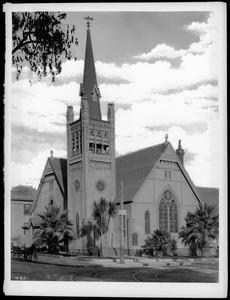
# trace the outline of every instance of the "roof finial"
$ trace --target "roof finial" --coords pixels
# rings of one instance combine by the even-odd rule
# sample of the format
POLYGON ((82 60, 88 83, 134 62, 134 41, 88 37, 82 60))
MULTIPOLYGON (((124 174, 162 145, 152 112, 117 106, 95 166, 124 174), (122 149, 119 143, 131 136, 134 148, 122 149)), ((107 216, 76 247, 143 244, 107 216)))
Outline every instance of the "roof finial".
POLYGON ((53 158, 53 152, 55 151, 51 150, 50 149, 51 158, 53 158))
POLYGON ((87 30, 90 30, 90 24, 89 20, 92 21, 93 21, 93 18, 91 18, 88 16, 89 17, 85 17, 83 18, 87 20, 87 30))
POLYGON ((168 134, 166 132, 165 137, 165 143, 168 143, 168 134))

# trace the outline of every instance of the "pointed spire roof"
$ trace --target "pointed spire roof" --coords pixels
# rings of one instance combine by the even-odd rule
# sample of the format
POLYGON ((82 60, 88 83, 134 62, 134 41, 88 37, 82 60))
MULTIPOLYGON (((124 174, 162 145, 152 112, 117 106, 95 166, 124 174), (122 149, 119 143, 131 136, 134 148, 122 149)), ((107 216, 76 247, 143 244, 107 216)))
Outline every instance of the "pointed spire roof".
POLYGON ((97 84, 97 80, 95 67, 91 37, 90 30, 88 25, 86 41, 85 60, 84 67, 83 82, 81 86, 80 95, 81 96, 85 95, 87 97, 89 104, 89 114, 90 118, 95 119, 101 120, 101 114, 99 98, 101 97, 99 89, 97 84))
POLYGON ((95 85, 97 85, 97 81, 95 68, 93 52, 92 45, 91 41, 90 30, 87 30, 86 48, 85 53, 85 61, 84 68, 83 83, 84 91, 89 100, 93 99, 91 94, 93 90, 95 85))

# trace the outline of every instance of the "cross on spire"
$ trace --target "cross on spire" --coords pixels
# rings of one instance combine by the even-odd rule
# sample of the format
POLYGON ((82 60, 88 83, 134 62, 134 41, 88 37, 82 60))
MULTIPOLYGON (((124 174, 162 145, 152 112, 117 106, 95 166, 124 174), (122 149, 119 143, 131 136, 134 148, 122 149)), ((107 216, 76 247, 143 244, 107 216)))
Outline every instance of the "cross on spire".
POLYGON ((93 18, 91 18, 88 16, 89 17, 85 17, 83 18, 87 20, 87 29, 90 30, 90 21, 93 21, 93 18))

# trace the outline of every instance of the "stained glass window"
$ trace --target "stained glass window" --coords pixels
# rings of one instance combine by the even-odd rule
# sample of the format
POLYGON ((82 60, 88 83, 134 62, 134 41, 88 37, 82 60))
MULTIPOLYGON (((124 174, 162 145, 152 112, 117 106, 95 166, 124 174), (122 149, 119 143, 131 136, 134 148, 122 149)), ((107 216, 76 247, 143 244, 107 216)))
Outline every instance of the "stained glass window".
POLYGON ((178 231, 178 210, 174 195, 173 195, 171 191, 167 190, 163 193, 159 206, 159 229, 165 231, 177 233, 178 231))

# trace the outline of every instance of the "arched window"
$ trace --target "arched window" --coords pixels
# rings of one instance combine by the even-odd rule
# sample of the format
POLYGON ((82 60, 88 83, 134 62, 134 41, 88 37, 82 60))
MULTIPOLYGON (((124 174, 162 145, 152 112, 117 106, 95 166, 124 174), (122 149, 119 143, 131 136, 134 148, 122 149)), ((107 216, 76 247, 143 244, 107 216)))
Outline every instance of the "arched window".
POLYGON ((150 234, 150 216, 149 211, 146 211, 145 214, 145 234, 150 234))
POLYGON ((54 205, 54 199, 52 195, 51 195, 49 201, 49 205, 51 205, 49 206, 54 205))
POLYGON ((159 229, 165 231, 176 233, 178 232, 178 210, 174 195, 172 193, 170 190, 166 190, 163 194, 159 205, 159 229))
POLYGON ((80 234, 80 228, 79 215, 80 214, 76 213, 76 233, 78 237, 80 234))

